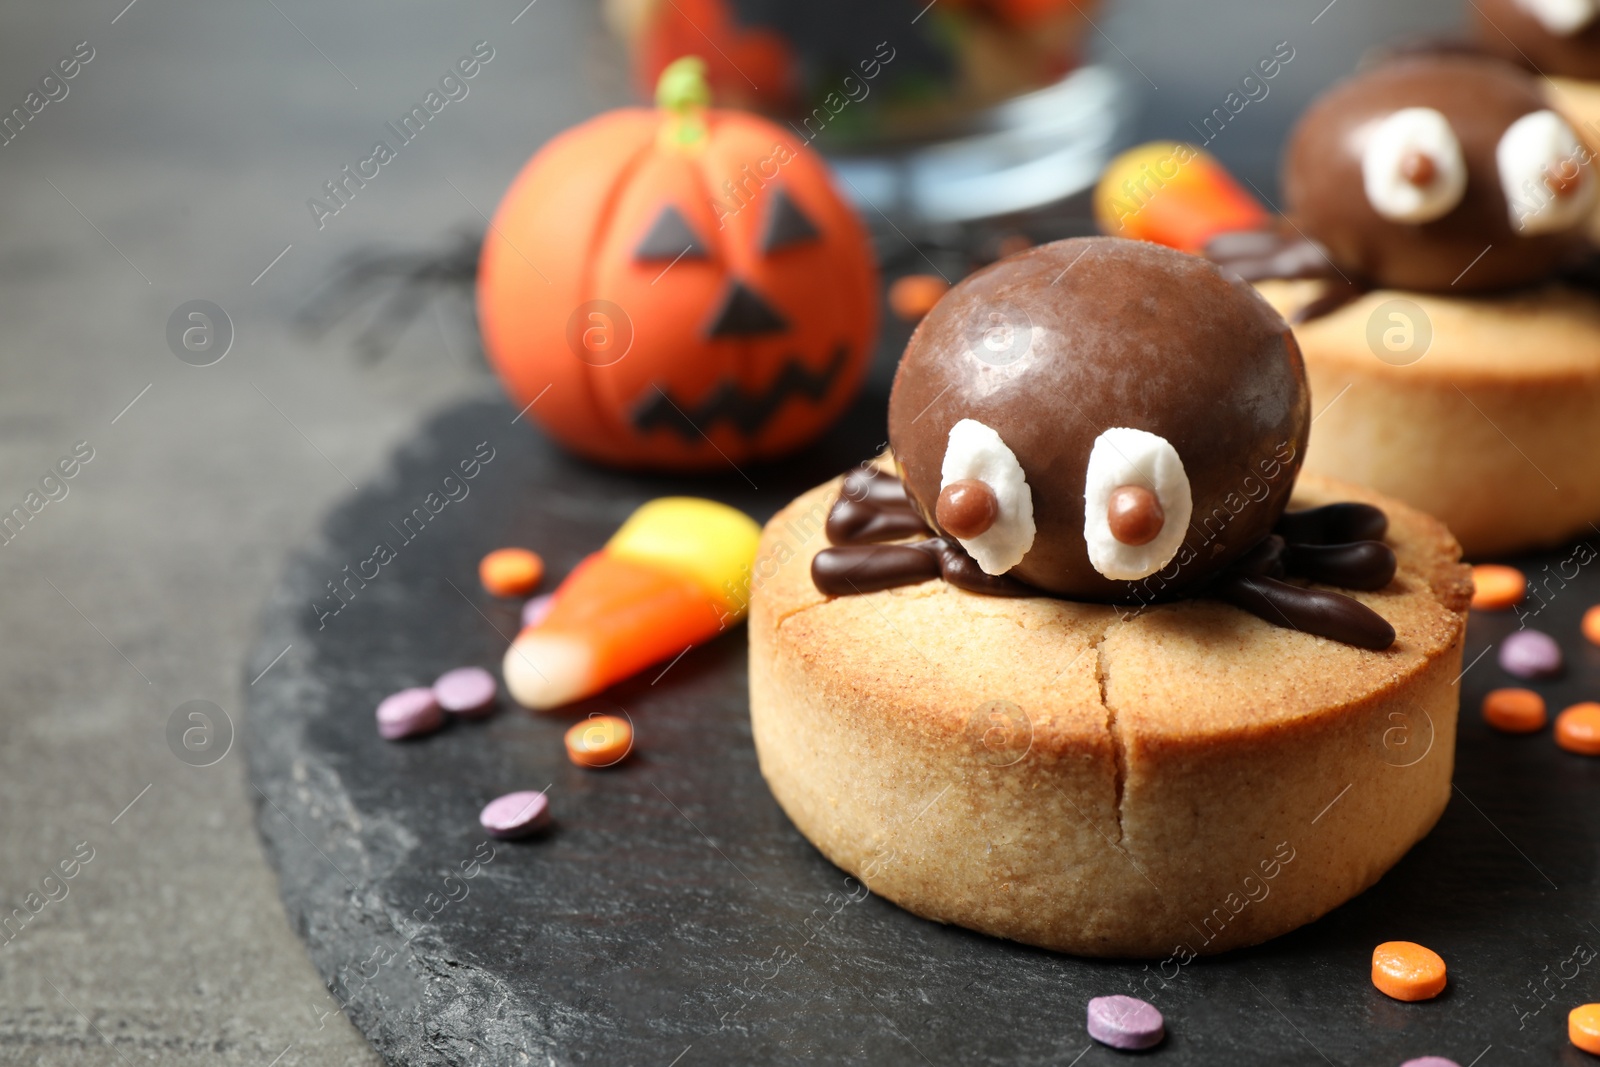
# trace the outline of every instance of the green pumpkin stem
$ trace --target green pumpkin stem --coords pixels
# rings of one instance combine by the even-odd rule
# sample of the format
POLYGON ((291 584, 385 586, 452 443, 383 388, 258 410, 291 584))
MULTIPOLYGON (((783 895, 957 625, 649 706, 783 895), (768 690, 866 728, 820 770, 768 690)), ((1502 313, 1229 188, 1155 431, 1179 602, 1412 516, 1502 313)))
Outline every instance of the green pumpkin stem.
POLYGON ((706 64, 699 56, 684 56, 672 62, 662 71, 656 88, 656 104, 669 114, 666 139, 683 146, 695 145, 707 136, 706 112, 711 102, 711 94, 706 78, 706 64))

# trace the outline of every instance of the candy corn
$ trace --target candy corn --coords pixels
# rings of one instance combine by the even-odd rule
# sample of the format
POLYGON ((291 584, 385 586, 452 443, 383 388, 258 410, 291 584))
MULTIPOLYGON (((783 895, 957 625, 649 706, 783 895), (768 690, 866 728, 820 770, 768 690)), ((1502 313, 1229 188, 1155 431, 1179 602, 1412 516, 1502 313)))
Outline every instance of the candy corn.
POLYGON ((1093 194, 1095 218, 1105 234, 1160 243, 1186 252, 1199 253, 1213 236, 1224 232, 1257 229, 1266 226, 1272 217, 1251 194, 1242 188, 1212 155, 1185 143, 1153 142, 1125 151, 1107 166, 1093 194))
POLYGON ((675 656, 742 620, 751 569, 760 532, 757 523, 737 510, 709 500, 679 497, 654 500, 638 508, 604 547, 581 562, 552 595, 551 607, 542 620, 522 631, 506 653, 503 666, 508 691, 520 704, 537 709, 552 708, 590 696, 654 663, 675 656))

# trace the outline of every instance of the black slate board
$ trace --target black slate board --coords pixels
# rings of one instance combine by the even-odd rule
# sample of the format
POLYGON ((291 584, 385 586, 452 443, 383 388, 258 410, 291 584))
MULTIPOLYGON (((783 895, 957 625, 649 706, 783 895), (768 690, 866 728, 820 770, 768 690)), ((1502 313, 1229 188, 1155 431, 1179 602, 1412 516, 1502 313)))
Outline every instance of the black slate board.
MULTIPOLYGON (((560 455, 498 403, 475 402, 439 417, 396 459, 390 479, 359 494, 328 519, 323 545, 299 557, 266 612, 262 642, 246 678, 292 647, 249 691, 245 745, 262 831, 290 915, 335 994, 305 1010, 309 1029, 342 1007, 391 1063, 702 1064, 1111 1064, 1126 1055, 1090 1043, 1082 1024, 1087 999, 1114 992, 1146 995, 1167 1015, 1169 1039, 1148 1057, 1181 1064, 1394 1064, 1431 1052, 1471 1065, 1596 1063, 1565 1042, 1566 1010, 1600 998, 1600 763, 1559 751, 1548 732, 1514 739, 1489 732, 1476 709, 1488 689, 1511 683, 1486 650, 1518 625, 1512 616, 1474 616, 1469 636, 1455 795, 1438 828, 1373 889, 1315 924, 1263 946, 1189 964, 1163 988, 1142 963, 1075 960, 923 921, 855 888, 791 827, 760 779, 748 729, 744 631, 690 652, 654 683, 654 672, 561 714, 535 717, 514 709, 407 744, 380 741, 371 716, 380 697, 461 664, 497 665, 517 622, 517 607, 482 594, 474 569, 483 552, 508 543, 538 546, 558 579, 644 499, 679 491, 724 499, 763 519, 802 489, 871 454, 881 442, 882 390, 866 397, 846 424, 860 428, 802 462, 702 480, 650 480, 598 470, 560 455), (1436 1002, 1407 1005, 1384 998, 1367 981, 1371 947, 1386 939, 1419 940, 1447 958, 1452 984, 1436 1002), (634 759, 605 773, 577 769, 563 756, 562 731, 588 711, 623 708, 641 738, 634 759), (544 840, 486 845, 475 816, 498 793, 548 786, 557 827, 544 840), (483 441, 495 451, 460 502, 449 503, 407 543, 395 529, 483 441), (383 540, 399 554, 319 629, 316 603, 383 540)), ((1540 685, 1553 710, 1600 695, 1600 652, 1577 636, 1581 611, 1600 600, 1600 567, 1587 565, 1531 621, 1561 639, 1572 667, 1566 680, 1540 685)), ((1520 562, 1535 576, 1572 555, 1564 551, 1520 562)))

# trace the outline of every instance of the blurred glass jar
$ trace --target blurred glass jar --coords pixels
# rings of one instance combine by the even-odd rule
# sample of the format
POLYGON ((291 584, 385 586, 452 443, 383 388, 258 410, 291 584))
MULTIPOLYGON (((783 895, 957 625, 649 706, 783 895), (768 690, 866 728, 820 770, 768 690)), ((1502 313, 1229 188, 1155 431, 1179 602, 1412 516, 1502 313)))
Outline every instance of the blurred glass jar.
POLYGON ((634 82, 645 100, 664 66, 686 53, 703 57, 717 103, 756 110, 777 118, 831 158, 847 189, 870 215, 878 212, 911 225, 957 222, 1020 212, 1058 200, 1089 186, 1122 140, 1132 115, 1134 95, 1120 76, 1081 61, 1097 0, 670 0, 606 0, 607 20, 627 45, 634 82))

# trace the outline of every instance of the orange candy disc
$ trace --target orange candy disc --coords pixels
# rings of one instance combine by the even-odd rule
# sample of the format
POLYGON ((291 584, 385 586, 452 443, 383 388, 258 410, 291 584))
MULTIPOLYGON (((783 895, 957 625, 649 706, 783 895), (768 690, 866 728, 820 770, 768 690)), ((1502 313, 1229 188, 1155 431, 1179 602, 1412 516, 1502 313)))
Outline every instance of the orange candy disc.
POLYGON ((1482 710, 1485 721, 1494 729, 1508 733, 1530 733, 1541 729, 1547 721, 1546 703, 1540 695, 1531 690, 1520 688, 1503 688, 1492 691, 1483 699, 1482 710))
POLYGON ((1585 638, 1594 644, 1600 645, 1600 605, 1596 605, 1589 608, 1584 614, 1581 625, 1582 632, 1585 638))
POLYGON ((1555 727, 1555 738, 1558 745, 1568 751, 1583 755, 1600 755, 1600 703, 1585 702, 1568 707, 1557 717, 1555 727))
POLYGON ((1589 1003, 1572 1009, 1568 1017, 1569 1039, 1576 1047, 1591 1054, 1600 1055, 1600 1003, 1589 1003))
POLYGON ((1447 981, 1445 963, 1438 954, 1416 943, 1401 941, 1391 941, 1379 945, 1373 952, 1371 974, 1372 982, 1380 991, 1393 998, 1404 1001, 1417 1001, 1431 999, 1444 990, 1447 981))
POLYGON ((544 563, 537 554, 523 548, 502 548, 489 553, 480 561, 479 574, 484 588, 493 595, 504 597, 526 596, 536 589, 543 577, 544 563))
POLYGON ((1474 610, 1487 611, 1507 610, 1524 599, 1526 592, 1526 578, 1518 569, 1503 565, 1487 564, 1471 567, 1474 586, 1471 606, 1474 610))
POLYGON ((888 298, 890 307, 895 316, 906 322, 917 322, 929 312, 950 287, 949 283, 937 275, 923 274, 913 274, 896 279, 889 287, 888 298))
POLYGON ((574 725, 566 732, 565 743, 569 756, 573 762, 581 766, 596 768, 612 766, 626 757, 631 750, 633 742, 633 729, 626 719, 617 716, 595 715, 574 725))

